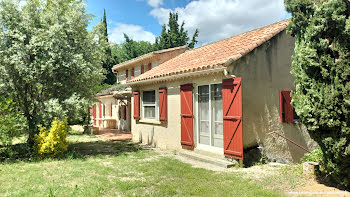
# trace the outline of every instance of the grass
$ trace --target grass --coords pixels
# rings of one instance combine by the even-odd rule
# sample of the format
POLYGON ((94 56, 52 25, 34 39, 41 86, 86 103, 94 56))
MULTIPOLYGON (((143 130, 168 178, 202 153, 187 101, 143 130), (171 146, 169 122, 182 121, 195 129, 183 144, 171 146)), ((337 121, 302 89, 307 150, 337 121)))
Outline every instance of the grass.
POLYGON ((32 160, 26 159, 20 159, 0 164, 0 190, 1 196, 281 196, 281 194, 271 190, 266 190, 260 185, 251 180, 240 177, 238 173, 230 172, 216 172, 198 168, 194 168, 168 156, 162 155, 151 150, 144 150, 141 147, 130 142, 115 142, 98 139, 94 136, 84 135, 80 133, 72 133, 68 138, 71 144, 66 157, 61 159, 32 160))

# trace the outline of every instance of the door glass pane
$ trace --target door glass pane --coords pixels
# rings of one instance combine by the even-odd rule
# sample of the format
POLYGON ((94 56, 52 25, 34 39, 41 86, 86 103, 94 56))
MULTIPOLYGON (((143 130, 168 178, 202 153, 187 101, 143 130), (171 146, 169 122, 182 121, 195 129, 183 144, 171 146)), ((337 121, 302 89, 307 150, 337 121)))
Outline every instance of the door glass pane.
POLYGON ((212 140, 212 144, 213 146, 222 148, 223 146, 223 121, 222 100, 222 84, 212 84, 210 90, 211 88, 211 118, 212 140))
POLYGON ((205 85, 203 86, 199 86, 198 89, 198 105, 199 131, 199 143, 202 144, 210 145, 210 137, 209 118, 209 85, 205 85))

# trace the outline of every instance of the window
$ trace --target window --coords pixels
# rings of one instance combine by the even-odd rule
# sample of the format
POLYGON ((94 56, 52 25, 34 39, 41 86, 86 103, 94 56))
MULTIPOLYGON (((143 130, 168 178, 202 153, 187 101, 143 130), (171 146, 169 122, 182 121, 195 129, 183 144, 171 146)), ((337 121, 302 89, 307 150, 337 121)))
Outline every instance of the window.
POLYGON ((143 91, 142 100, 142 105, 143 111, 142 109, 143 114, 143 118, 146 119, 156 119, 157 116, 156 115, 157 110, 156 99, 156 91, 154 90, 152 91, 143 91))
POLYGON ((223 122, 222 99, 222 84, 212 84, 208 85, 198 86, 198 141, 200 144, 212 146, 220 148, 224 147, 223 146, 223 122))
POLYGON ((144 72, 144 65, 141 65, 141 69, 140 67, 141 71, 141 74, 145 73, 144 72))
POLYGON ((283 90, 281 91, 280 92, 280 121, 288 123, 289 122, 295 122, 299 121, 299 118, 296 113, 292 105, 291 104, 291 97, 290 95, 291 91, 289 90, 283 90))

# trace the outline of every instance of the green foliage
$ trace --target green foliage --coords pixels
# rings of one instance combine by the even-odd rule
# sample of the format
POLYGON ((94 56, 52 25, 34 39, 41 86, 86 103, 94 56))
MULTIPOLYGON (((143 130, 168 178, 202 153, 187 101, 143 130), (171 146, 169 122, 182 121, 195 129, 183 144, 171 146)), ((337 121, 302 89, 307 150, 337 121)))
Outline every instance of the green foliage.
POLYGON ((287 11, 292 12, 292 18, 288 30, 296 39, 295 55, 293 56, 292 69, 292 73, 295 77, 295 81, 296 91, 292 94, 293 101, 293 105, 302 122, 306 125, 311 137, 319 144, 324 156, 324 166, 326 171, 331 178, 338 183, 345 186, 350 187, 350 68, 350 2, 346 0, 285 0, 287 11))
POLYGON ((34 149, 37 155, 41 157, 48 157, 53 158, 61 156, 66 152, 68 147, 68 143, 66 139, 68 132, 68 124, 66 119, 62 121, 60 121, 56 118, 55 118, 51 125, 51 127, 48 131, 45 127, 39 126, 39 134, 36 134, 34 138, 35 142, 34 149))
POLYGON ((144 41, 135 41, 131 39, 128 35, 124 34, 125 42, 121 44, 120 45, 116 44, 112 46, 112 56, 117 58, 117 63, 120 63, 137 57, 156 50, 152 44, 148 42, 144 41))
MULTIPOLYGON (((60 106, 63 110, 69 108, 64 106, 66 100, 71 98, 75 94, 84 99, 91 99, 94 94, 94 87, 101 82, 103 76, 101 64, 104 56, 98 48, 98 43, 96 39, 96 30, 89 32, 86 30, 91 16, 85 13, 85 4, 79 0, 27 0, 25 5, 21 7, 18 5, 18 1, 10 0, 0 1, 0 92, 13 93, 13 99, 18 104, 19 110, 23 112, 27 120, 29 129, 29 143, 33 143, 34 134, 38 132, 37 125, 41 124, 45 124, 44 120, 46 115, 50 110, 50 102, 54 102, 57 108, 60 106)), ((54 109, 55 113, 62 113, 54 109)))
POLYGON ((323 165, 323 154, 321 149, 319 148, 316 149, 309 153, 306 153, 301 159, 302 162, 316 162, 320 164, 322 167, 323 165))
POLYGON ((2 97, 0 97, 0 145, 2 145, 6 147, 9 147, 12 143, 13 138, 21 136, 26 130, 26 122, 24 117, 22 113, 21 113, 17 110, 16 105, 11 99, 6 99, 2 97))
POLYGON ((187 45, 191 48, 194 48, 194 45, 198 42, 196 39, 198 36, 198 30, 197 28, 195 32, 190 43, 189 42, 188 31, 184 29, 185 22, 182 22, 181 26, 179 25, 178 20, 178 13, 174 13, 170 12, 169 15, 169 20, 167 26, 163 24, 161 34, 160 36, 156 38, 155 44, 155 48, 158 50, 172 48, 187 45))
POLYGON ((124 34, 125 42, 121 44, 116 44, 112 45, 111 52, 116 64, 121 63, 126 61, 154 51, 187 45, 191 48, 194 48, 194 46, 197 42, 198 32, 197 28, 192 38, 191 42, 189 42, 188 32, 184 28, 184 21, 180 26, 178 23, 178 13, 169 13, 169 21, 168 25, 163 25, 162 27, 161 36, 157 37, 154 44, 144 41, 135 41, 128 36, 129 35, 124 34))

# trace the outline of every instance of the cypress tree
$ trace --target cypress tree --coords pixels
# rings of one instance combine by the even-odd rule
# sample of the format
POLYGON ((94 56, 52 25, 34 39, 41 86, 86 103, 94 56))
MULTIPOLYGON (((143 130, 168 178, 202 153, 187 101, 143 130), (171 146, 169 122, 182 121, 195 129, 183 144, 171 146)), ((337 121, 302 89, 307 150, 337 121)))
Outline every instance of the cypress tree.
POLYGON ((108 38, 107 23, 106 16, 106 12, 104 9, 104 14, 101 23, 99 39, 100 43, 100 46, 104 52, 103 68, 105 69, 105 78, 103 82, 103 83, 107 84, 112 85, 116 82, 116 78, 113 72, 112 73, 112 68, 116 63, 115 57, 114 59, 112 56, 111 49, 108 38))
POLYGON ((292 13, 292 18, 287 31, 296 39, 295 53, 292 64, 292 73, 295 77, 295 82, 296 90, 292 95, 292 102, 297 114, 301 119, 302 123, 306 125, 311 137, 318 143, 324 155, 323 162, 325 173, 335 181, 343 186, 350 187, 350 21, 349 17, 350 13, 350 2, 347 0, 285 0, 285 4, 288 11, 292 13))

